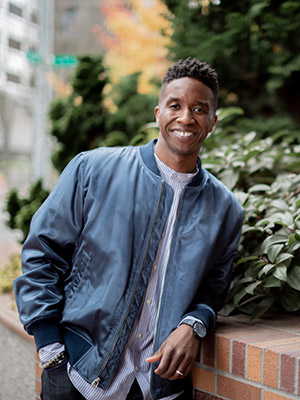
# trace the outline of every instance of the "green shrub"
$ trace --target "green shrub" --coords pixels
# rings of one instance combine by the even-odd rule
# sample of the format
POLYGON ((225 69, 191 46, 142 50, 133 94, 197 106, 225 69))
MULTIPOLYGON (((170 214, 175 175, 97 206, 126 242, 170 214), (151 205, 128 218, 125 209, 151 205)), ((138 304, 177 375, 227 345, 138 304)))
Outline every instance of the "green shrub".
POLYGON ((9 219, 6 225, 12 229, 19 229, 23 235, 20 241, 22 243, 24 242, 28 234, 31 220, 34 214, 45 200, 49 194, 49 192, 43 188, 42 180, 37 180, 30 188, 28 197, 20 198, 16 190, 11 190, 6 201, 5 210, 9 215, 9 219))
POLYGON ((235 194, 245 211, 245 215, 238 256, 233 272, 233 277, 225 306, 221 312, 225 315, 236 312, 243 312, 251 315, 252 319, 260 317, 268 311, 277 311, 299 312, 300 308, 300 146, 291 144, 290 137, 284 135, 279 143, 276 136, 260 140, 256 140, 256 133, 226 135, 222 129, 223 119, 231 118, 237 109, 220 111, 220 118, 221 124, 207 140, 201 156, 204 167, 208 169, 228 186, 235 194))
POLYGON ((247 194, 241 192, 236 194, 245 210, 245 218, 243 227, 239 257, 234 267, 233 278, 223 313, 227 315, 234 310, 251 314, 252 319, 259 317, 269 310, 294 312, 300 310, 300 188, 300 174, 280 174, 271 185, 262 184, 252 185, 247 194))
POLYGON ((9 262, 4 266, 0 266, 0 293, 13 293, 13 281, 22 273, 21 268, 21 262, 19 254, 11 257, 9 262))

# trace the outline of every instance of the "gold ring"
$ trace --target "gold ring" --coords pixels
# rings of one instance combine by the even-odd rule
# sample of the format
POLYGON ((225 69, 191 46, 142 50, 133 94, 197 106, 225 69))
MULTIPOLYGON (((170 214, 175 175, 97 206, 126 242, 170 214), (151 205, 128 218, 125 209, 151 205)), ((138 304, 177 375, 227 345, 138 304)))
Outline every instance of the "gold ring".
POLYGON ((184 374, 178 370, 176 370, 176 373, 180 375, 181 376, 185 375, 184 374))

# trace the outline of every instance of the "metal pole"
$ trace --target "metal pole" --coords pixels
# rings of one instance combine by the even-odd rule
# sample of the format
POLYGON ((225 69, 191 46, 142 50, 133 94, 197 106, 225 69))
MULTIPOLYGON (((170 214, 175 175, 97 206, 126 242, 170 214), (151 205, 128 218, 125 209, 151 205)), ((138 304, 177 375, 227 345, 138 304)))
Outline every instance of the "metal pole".
POLYGON ((54 0, 39 0, 39 40, 38 51, 41 61, 37 67, 37 85, 34 105, 33 120, 33 127, 34 131, 33 138, 33 179, 43 178, 45 181, 50 173, 50 150, 49 141, 47 141, 47 132, 49 127, 48 116, 49 105, 52 97, 52 92, 47 79, 47 75, 53 66, 51 66, 53 51, 54 17, 54 0))

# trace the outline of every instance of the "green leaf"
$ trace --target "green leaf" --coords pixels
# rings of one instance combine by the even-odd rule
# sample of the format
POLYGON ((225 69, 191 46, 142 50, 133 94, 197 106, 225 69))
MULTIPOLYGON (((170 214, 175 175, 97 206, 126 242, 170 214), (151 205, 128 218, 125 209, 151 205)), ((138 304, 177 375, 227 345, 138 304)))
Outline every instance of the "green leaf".
POLYGON ((252 270, 254 274, 257 270, 258 270, 265 265, 266 265, 266 261, 264 260, 260 260, 258 261, 253 263, 253 270, 252 270))
POLYGON ((253 131, 249 133, 244 136, 244 143, 249 144, 253 141, 256 136, 256 132, 253 131))
POLYGON ((283 226, 288 226, 293 225, 294 222, 292 214, 285 212, 286 213, 278 214, 274 215, 274 222, 278 224, 285 225, 283 226))
POLYGON ((293 243, 289 246, 288 251, 292 253, 296 252, 300 247, 300 242, 295 242, 293 243))
POLYGON ((279 280, 273 276, 269 276, 271 277, 267 277, 263 282, 263 287, 266 288, 272 288, 281 287, 282 285, 282 281, 279 280))
POLYGON ((289 286, 298 291, 300 291, 300 266, 294 266, 288 273, 287 278, 287 282, 289 286))
POLYGON ((281 299, 281 303, 283 307, 286 311, 292 312, 297 311, 300 309, 300 293, 292 289, 288 289, 284 291, 284 292, 281 299))
POLYGON ((220 174, 220 178, 223 183, 230 189, 232 190, 235 186, 239 178, 239 173, 229 169, 228 170, 222 171, 220 174))
POLYGON ((238 308, 241 309, 239 308, 243 307, 248 304, 256 301, 257 299, 262 298, 265 296, 262 294, 257 294, 259 295, 252 296, 248 298, 244 301, 239 304, 238 308))
POLYGON ((225 317, 229 316, 235 308, 235 305, 232 303, 228 303, 223 306, 223 307, 219 312, 219 314, 225 317))
POLYGON ((244 114, 244 110, 238 107, 225 107, 227 108, 222 108, 218 109, 217 116, 218 114, 218 121, 221 121, 226 118, 238 115, 242 115, 244 114))
POLYGON ((273 200, 271 203, 271 206, 280 210, 281 211, 287 211, 288 209, 288 205, 285 201, 278 199, 277 200, 273 200))
POLYGON ((288 244, 289 246, 293 243, 297 241, 297 240, 294 233, 290 235, 288 240, 288 244))
POLYGON ((240 259, 236 262, 235 267, 239 265, 248 261, 255 260, 259 259, 258 258, 257 256, 247 256, 249 257, 244 257, 240 259))
POLYGON ((263 254, 267 254, 267 250, 271 245, 280 243, 284 243, 287 241, 287 237, 284 235, 275 235, 271 236, 268 236, 263 242, 261 248, 261 253, 263 254))
POLYGON ((280 253, 276 259, 276 264, 278 264, 282 263, 282 262, 294 257, 292 254, 288 253, 281 253, 281 255, 280 253))
POLYGON ((287 267, 283 264, 279 264, 276 268, 273 273, 273 276, 278 279, 285 282, 287 281, 287 267))
POLYGON ((261 191, 262 192, 270 191, 271 189, 272 188, 268 185, 262 184, 258 184, 256 185, 255 185, 249 188, 248 192, 250 193, 257 192, 261 191))
POLYGON ((236 283, 236 285, 238 285, 246 283, 253 282, 254 280, 254 278, 252 277, 246 277, 239 279, 236 283))
POLYGON ((234 297, 234 303, 236 307, 237 307, 240 301, 247 293, 244 287, 243 289, 238 292, 234 297))
POLYGON ((245 287, 246 294, 247 293, 252 295, 254 294, 254 290, 257 289, 255 288, 261 284, 261 281, 257 281, 245 287))
POLYGON ((266 275, 276 266, 273 264, 267 264, 259 271, 258 276, 260 278, 264 275, 266 275))
POLYGON ((298 241, 300 241, 300 231, 298 230, 296 230, 295 235, 295 239, 298 241))
POLYGON ((257 305, 252 314, 250 319, 253 320, 259 318, 268 311, 273 304, 275 300, 273 297, 269 297, 264 299, 257 305))
POLYGON ((282 244, 273 244, 275 245, 271 245, 267 250, 267 255, 271 263, 275 263, 275 261, 277 257, 281 250, 282 250, 283 246, 282 244))

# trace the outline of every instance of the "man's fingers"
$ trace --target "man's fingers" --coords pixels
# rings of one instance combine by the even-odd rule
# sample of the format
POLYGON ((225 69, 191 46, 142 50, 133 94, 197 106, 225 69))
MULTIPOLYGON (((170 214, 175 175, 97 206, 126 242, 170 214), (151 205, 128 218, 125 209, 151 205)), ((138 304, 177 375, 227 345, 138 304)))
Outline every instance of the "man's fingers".
POLYGON ((189 362, 188 360, 184 359, 177 367, 172 376, 171 375, 168 379, 172 381, 174 380, 181 379, 185 378, 191 371, 192 368, 194 364, 194 362, 189 362))
POLYGON ((146 359, 146 362, 150 363, 154 363, 158 361, 162 358, 162 353, 155 353, 155 354, 151 356, 146 359))
MULTIPOLYGON (((178 354, 175 352, 170 352, 168 358, 167 357, 165 361, 163 356, 162 360, 158 367, 155 371, 155 373, 159 374, 162 378, 169 379, 174 376, 176 370, 181 371, 179 372, 184 373, 177 367, 181 365, 184 355, 182 354, 178 354)), ((177 377, 177 378, 182 375, 176 373, 177 377)))

